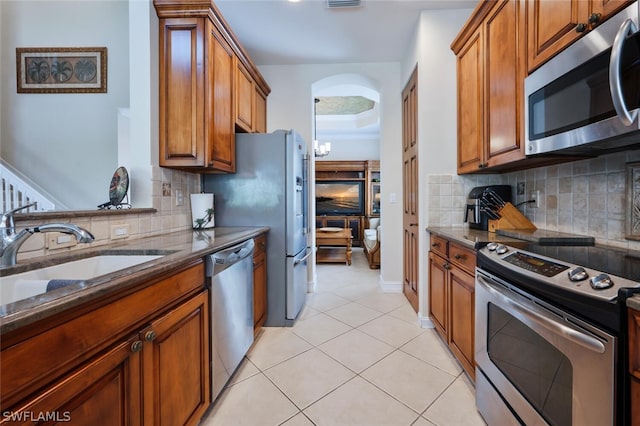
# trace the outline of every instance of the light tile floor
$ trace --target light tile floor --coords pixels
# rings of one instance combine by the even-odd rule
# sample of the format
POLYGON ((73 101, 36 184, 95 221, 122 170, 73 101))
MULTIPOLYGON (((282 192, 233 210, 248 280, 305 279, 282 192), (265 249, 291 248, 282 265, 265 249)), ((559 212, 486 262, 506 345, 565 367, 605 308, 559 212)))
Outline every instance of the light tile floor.
POLYGON ((201 425, 297 426, 308 425, 400 426, 457 425, 472 426, 485 424, 476 410, 474 386, 434 330, 419 328, 416 315, 402 294, 382 293, 379 288, 379 270, 370 270, 362 250, 354 249, 352 266, 322 264, 317 267, 317 292, 308 295, 307 303, 295 325, 290 328, 265 327, 214 406, 202 420, 201 425))

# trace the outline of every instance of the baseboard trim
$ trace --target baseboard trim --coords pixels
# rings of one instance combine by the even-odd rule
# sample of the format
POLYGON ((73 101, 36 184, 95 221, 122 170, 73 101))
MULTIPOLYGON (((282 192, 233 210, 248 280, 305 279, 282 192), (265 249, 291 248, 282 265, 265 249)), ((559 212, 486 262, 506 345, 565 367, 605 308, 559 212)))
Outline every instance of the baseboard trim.
POLYGON ((418 315, 418 319, 420 327, 423 328, 435 328, 435 326, 428 316, 427 317, 420 315, 418 315))
POLYGON ((401 282, 391 281, 387 281, 383 280, 382 275, 380 275, 379 284, 379 285, 381 289, 384 293, 402 293, 402 284, 401 282))

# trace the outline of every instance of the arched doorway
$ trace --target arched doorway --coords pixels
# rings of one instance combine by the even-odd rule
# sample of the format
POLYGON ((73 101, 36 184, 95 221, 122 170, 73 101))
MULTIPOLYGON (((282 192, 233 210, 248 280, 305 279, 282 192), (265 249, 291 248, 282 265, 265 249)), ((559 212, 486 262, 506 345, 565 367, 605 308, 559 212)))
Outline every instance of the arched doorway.
MULTIPOLYGON (((358 74, 341 74, 325 78, 312 84, 312 96, 310 100, 313 104, 312 133, 320 145, 330 142, 331 150, 328 155, 315 157, 310 172, 312 179, 311 200, 315 200, 315 165, 320 162, 366 162, 368 169, 362 177, 366 184, 363 189, 366 195, 362 213, 362 228, 376 227, 382 223, 383 210, 380 201, 381 176, 380 163, 381 141, 381 97, 375 81, 358 74)), ((316 217, 315 202, 310 204, 310 218, 316 217)), ((315 246, 315 226, 313 226, 311 237, 313 246, 315 246)), ((314 261, 311 281, 316 283, 315 265, 314 261)), ((364 231, 359 234, 364 237, 364 231)), ((380 261, 378 256, 378 266, 380 261)))

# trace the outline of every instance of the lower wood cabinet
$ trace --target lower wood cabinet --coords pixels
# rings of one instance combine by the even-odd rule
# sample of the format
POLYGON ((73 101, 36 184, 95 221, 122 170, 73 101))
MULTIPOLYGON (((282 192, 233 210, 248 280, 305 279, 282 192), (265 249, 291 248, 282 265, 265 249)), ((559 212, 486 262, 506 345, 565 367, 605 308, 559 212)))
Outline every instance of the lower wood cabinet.
POLYGON ((254 298, 254 334, 257 334, 266 319, 267 311, 267 270, 266 235, 262 235, 254 239, 255 245, 253 259, 254 298))
POLYGON ((640 311, 633 309, 628 309, 628 316, 629 350, 629 373, 631 376, 631 425, 640 425, 640 311))
POLYGON ((461 246, 442 238, 431 235, 432 248, 429 254, 429 315, 439 333, 470 377, 475 380, 474 340, 475 314, 475 282, 474 271, 476 260, 475 251, 461 246))
POLYGON ((43 415, 51 416, 46 419, 80 425, 97 424, 122 425, 142 425, 141 382, 140 378, 141 358, 139 351, 135 352, 130 350, 139 337, 135 335, 118 343, 104 354, 96 357, 61 380, 50 386, 34 397, 8 410, 4 406, 2 423, 21 424, 29 424, 43 415))
POLYGON ((36 418, 81 424, 137 425, 150 424, 197 425, 210 403, 209 293, 204 288, 204 267, 201 263, 153 283, 140 290, 102 306, 89 309, 80 307, 77 316, 14 344, 2 348, 1 360, 2 423, 31 424, 36 418))

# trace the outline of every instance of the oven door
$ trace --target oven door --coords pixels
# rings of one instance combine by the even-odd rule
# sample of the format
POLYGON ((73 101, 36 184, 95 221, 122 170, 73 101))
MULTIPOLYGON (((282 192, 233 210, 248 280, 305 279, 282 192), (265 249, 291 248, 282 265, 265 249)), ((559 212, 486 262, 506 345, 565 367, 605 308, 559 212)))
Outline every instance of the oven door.
POLYGON ((478 409, 489 424, 508 424, 503 416, 509 413, 514 423, 521 422, 527 425, 611 425, 615 423, 615 364, 616 338, 524 292, 481 269, 476 270, 476 360, 479 371, 476 393, 478 409), (504 400, 509 408, 496 406, 504 400))

